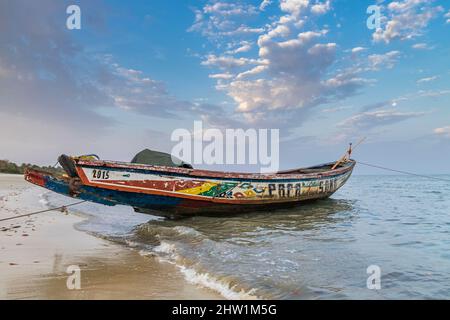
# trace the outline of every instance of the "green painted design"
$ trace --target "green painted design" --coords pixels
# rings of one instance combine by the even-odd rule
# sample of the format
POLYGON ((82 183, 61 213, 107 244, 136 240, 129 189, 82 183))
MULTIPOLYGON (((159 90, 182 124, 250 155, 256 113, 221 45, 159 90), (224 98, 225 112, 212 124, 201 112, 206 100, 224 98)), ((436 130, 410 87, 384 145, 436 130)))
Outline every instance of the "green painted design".
POLYGON ((213 187, 207 191, 200 194, 201 195, 205 196, 216 197, 223 193, 224 193, 237 186, 237 183, 230 183, 226 182, 226 183, 219 184, 213 187))

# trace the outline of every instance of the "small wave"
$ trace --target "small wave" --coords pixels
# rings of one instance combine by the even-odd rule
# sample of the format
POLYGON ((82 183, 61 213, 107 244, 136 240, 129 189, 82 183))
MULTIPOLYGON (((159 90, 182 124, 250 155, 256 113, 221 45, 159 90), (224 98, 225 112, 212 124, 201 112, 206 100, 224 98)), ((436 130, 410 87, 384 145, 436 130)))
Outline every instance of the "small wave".
POLYGON ((176 252, 174 244, 171 244, 166 242, 162 242, 161 244, 153 249, 156 252, 162 253, 170 255, 174 254, 176 252))
POLYGON ((207 273, 200 273, 193 269, 184 266, 176 265, 178 266, 188 282, 202 286, 213 290, 219 293, 227 299, 234 300, 238 299, 241 300, 255 300, 260 299, 255 295, 256 289, 251 289, 247 292, 243 290, 237 291, 236 289, 236 285, 232 285, 226 282, 219 280, 207 273))
POLYGON ((175 226, 173 229, 177 231, 180 235, 187 235, 198 236, 202 236, 202 234, 198 231, 192 228, 184 226, 175 226))
POLYGON ((126 242, 124 243, 130 247, 135 248, 140 246, 141 245, 137 242, 127 239, 123 240, 126 242))
POLYGON ((206 239, 204 235, 198 231, 192 228, 184 226, 177 226, 173 227, 161 226, 153 224, 143 224, 136 227, 133 232, 134 236, 134 240, 148 244, 160 244, 163 240, 167 239, 184 241, 193 242, 197 242, 206 239))
MULTIPOLYGON (((207 272, 202 272, 198 271, 193 267, 193 263, 178 255, 175 244, 170 242, 162 241, 159 246, 154 247, 152 251, 157 254, 160 260, 173 264, 179 269, 189 283, 195 284, 212 290, 217 292, 227 299, 233 299, 252 300, 261 299, 255 294, 256 290, 253 288, 249 290, 239 289, 237 284, 234 284, 230 281, 218 279, 207 272)), ((143 255, 152 255, 147 251, 141 249, 140 254, 143 255)))

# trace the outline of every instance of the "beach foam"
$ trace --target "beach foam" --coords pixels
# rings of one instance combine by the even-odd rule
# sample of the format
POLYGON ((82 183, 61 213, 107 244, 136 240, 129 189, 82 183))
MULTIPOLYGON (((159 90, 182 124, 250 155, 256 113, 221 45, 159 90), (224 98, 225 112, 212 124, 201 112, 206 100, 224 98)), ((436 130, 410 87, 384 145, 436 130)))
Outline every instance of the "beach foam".
MULTIPOLYGON (((177 252, 176 244, 165 241, 162 241, 158 246, 154 247, 152 251, 158 254, 161 261, 172 263, 177 266, 188 282, 194 284, 210 289, 220 294, 227 299, 238 300, 236 299, 249 300, 255 300, 261 298, 256 295, 256 289, 245 290, 239 288, 237 284, 234 284, 230 281, 215 276, 208 272, 204 272, 196 270, 193 262, 179 255, 177 252)), ((189 234, 197 234, 198 232, 190 228, 174 227, 179 231, 184 232, 188 231, 189 234)), ((149 255, 148 251, 141 250, 141 255, 149 255)))
POLYGON ((252 289, 248 291, 240 290, 236 290, 236 286, 226 282, 220 280, 213 276, 208 273, 198 273, 195 269, 189 268, 183 266, 177 265, 178 266, 188 282, 196 284, 213 290, 219 293, 226 298, 232 300, 253 300, 260 299, 254 294, 256 291, 256 289, 252 289))

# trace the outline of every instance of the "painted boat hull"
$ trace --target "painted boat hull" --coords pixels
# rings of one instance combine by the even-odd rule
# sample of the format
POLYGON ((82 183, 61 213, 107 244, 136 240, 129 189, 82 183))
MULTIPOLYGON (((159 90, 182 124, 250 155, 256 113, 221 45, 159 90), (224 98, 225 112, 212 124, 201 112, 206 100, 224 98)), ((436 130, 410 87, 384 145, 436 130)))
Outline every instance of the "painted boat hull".
MULTIPOLYGON (((355 162, 351 160, 334 170, 306 173, 301 169, 272 174, 227 173, 192 169, 161 167, 115 162, 74 160, 74 177, 59 177, 36 170, 28 170, 25 176, 26 180, 58 193, 76 198, 106 205, 130 205, 138 212, 162 215, 227 214, 294 206, 304 201, 327 198, 340 188, 351 175, 355 162)), ((332 162, 321 166, 332 166, 332 162)))

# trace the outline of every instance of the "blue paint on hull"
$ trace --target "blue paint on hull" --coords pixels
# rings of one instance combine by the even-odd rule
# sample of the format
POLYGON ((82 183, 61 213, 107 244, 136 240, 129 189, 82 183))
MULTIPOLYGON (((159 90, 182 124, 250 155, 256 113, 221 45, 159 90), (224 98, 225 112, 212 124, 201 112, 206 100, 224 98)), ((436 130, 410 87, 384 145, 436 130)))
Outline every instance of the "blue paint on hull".
POLYGON ((74 196, 71 192, 68 184, 64 181, 47 177, 45 185, 45 188, 60 194, 105 205, 113 206, 116 205, 126 205, 134 207, 149 208, 147 209, 164 207, 168 208, 178 206, 183 199, 178 198, 154 195, 135 193, 131 194, 127 192, 104 189, 87 186, 81 186, 78 193, 74 196))

